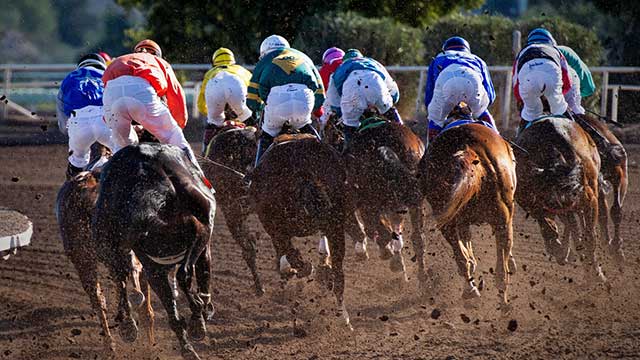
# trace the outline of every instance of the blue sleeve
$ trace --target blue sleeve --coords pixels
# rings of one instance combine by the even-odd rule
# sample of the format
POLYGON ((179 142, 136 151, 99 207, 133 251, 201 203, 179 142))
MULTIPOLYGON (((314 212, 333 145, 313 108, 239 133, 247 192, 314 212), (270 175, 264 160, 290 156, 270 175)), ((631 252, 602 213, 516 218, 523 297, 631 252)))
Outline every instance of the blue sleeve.
POLYGON ((427 109, 432 99, 435 86, 436 79, 439 73, 438 68, 438 63, 435 58, 429 66, 428 70, 426 83, 425 88, 425 98, 424 100, 425 106, 427 109))
POLYGON ((479 61, 481 65, 483 81, 483 85, 486 91, 489 98, 489 105, 493 104, 494 100, 495 102, 496 95, 495 91, 490 74, 490 73, 486 64, 484 61, 478 58, 479 61))
POLYGON ((67 133, 67 127, 68 117, 64 110, 63 93, 61 88, 58 92, 56 99, 56 112, 58 127, 61 132, 66 135, 67 133))

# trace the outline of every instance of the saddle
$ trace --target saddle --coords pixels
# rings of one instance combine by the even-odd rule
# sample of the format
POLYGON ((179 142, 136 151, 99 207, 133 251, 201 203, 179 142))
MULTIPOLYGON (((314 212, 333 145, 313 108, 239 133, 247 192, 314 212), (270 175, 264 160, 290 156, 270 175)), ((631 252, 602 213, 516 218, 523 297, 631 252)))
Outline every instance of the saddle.
POLYGON ((315 135, 304 133, 285 133, 279 135, 275 138, 273 144, 269 147, 276 145, 288 142, 301 140, 306 139, 316 139, 315 135))
POLYGON ((446 119, 444 126, 442 130, 438 135, 438 136, 450 129, 460 126, 470 124, 479 124, 487 127, 497 132, 497 129, 491 123, 476 119, 473 118, 471 110, 469 106, 464 102, 459 102, 453 109, 449 114, 446 119))

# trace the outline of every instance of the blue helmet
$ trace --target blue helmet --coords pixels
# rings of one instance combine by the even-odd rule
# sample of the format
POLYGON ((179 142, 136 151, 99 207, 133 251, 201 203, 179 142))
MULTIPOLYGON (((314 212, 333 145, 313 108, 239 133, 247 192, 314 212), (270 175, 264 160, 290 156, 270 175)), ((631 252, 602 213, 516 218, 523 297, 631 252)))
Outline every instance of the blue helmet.
POLYGON ((470 46, 468 42, 464 38, 457 36, 453 36, 455 37, 451 37, 444 42, 442 47, 442 51, 451 50, 463 51, 471 53, 470 52, 470 46))
POLYGON ((551 33, 547 30, 543 28, 537 28, 533 30, 528 34, 527 45, 534 44, 544 44, 555 45, 557 44, 551 33))

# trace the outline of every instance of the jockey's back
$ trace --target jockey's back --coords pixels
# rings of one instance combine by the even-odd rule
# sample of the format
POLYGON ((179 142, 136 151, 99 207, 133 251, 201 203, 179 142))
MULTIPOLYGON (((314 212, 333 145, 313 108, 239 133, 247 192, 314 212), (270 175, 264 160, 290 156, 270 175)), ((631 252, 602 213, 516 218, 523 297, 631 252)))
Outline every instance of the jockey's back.
POLYGON ((352 72, 358 70, 366 70, 375 72, 380 75, 382 79, 386 81, 390 76, 384 66, 374 59, 366 57, 355 58, 349 59, 341 64, 332 76, 333 84, 341 97, 344 83, 352 72))
POLYGON ((104 87, 102 79, 103 71, 92 67, 81 67, 68 74, 62 82, 60 88, 59 99, 62 103, 64 113, 68 118, 74 110, 80 109, 90 105, 99 106, 103 106, 103 95, 104 87))

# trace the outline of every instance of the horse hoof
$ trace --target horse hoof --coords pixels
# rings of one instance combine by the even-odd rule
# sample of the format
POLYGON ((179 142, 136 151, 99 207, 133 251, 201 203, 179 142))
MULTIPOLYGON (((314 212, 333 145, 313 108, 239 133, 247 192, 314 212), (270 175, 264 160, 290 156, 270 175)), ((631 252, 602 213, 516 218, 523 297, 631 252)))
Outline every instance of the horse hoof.
POLYGON ((379 256, 381 260, 385 261, 391 259, 393 256, 393 254, 391 250, 388 246, 384 247, 380 247, 379 250, 379 256))
POLYGON ((188 360, 201 360, 201 359, 195 351, 192 345, 191 344, 187 344, 182 347, 181 354, 183 358, 183 359, 188 360))
POLYGON ((316 278, 320 286, 325 288, 330 291, 333 289, 333 276, 331 267, 326 265, 322 265, 317 268, 316 274, 316 278))
POLYGON ((369 256, 366 247, 366 243, 364 242, 356 242, 355 247, 356 260, 359 261, 365 261, 369 259, 369 256))
POLYGON ((406 271, 404 261, 402 256, 401 253, 394 253, 391 259, 390 264, 390 270, 395 273, 404 272, 406 271))
POLYGON ((481 296, 479 290, 474 286, 475 287, 465 289, 463 292, 462 297, 464 300, 468 300, 476 298, 478 298, 481 296))
POLYGON ((511 275, 515 275, 517 271, 517 265, 515 260, 514 257, 510 256, 509 261, 509 271, 511 275))
POLYGON ((138 333, 138 329, 135 320, 131 319, 128 321, 124 321, 119 324, 119 332, 120 336, 124 342, 129 343, 133 343, 137 339, 138 333))
POLYGON ((190 338, 195 341, 201 342, 206 336, 206 325, 203 317, 199 316, 198 317, 192 318, 190 322, 187 330, 190 338))
POLYGON ((260 284, 256 284, 255 287, 255 293, 257 297, 262 297, 266 292, 264 287, 260 284))
POLYGON ((503 315, 509 314, 513 309, 513 307, 510 303, 506 303, 502 301, 501 301, 499 305, 499 309, 503 315))
POLYGON ((136 307, 138 307, 142 305, 145 301, 145 296, 142 292, 136 291, 133 292, 133 293, 129 295, 129 298, 132 304, 136 307))

